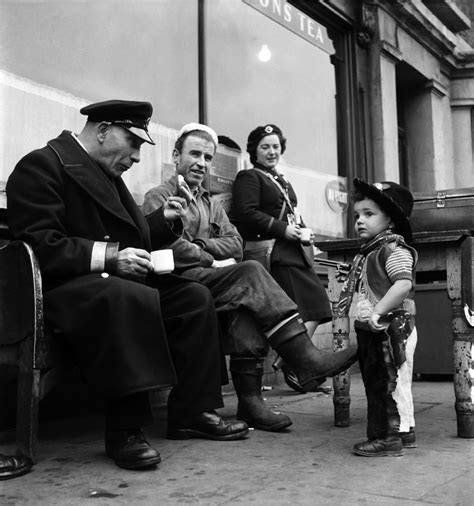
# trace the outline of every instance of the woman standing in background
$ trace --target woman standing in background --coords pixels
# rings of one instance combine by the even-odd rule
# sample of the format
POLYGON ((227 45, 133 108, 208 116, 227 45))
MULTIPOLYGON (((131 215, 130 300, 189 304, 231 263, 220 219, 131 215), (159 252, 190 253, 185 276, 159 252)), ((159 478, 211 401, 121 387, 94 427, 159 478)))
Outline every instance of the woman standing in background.
MULTIPOLYGON (((244 260, 257 259, 263 262, 277 282, 296 303, 308 329, 308 333, 311 337, 319 324, 331 321, 332 316, 329 301, 324 287, 313 269, 313 262, 303 247, 305 227, 297 208, 297 197, 289 181, 277 169, 280 158, 286 148, 286 140, 279 127, 273 124, 267 124, 256 128, 249 134, 247 148, 253 168, 238 172, 233 188, 231 218, 245 241, 244 260)), ((282 364, 287 384, 298 391, 304 391, 298 383, 295 376, 282 364)), ((314 235, 311 231, 310 244, 314 239, 314 235)))

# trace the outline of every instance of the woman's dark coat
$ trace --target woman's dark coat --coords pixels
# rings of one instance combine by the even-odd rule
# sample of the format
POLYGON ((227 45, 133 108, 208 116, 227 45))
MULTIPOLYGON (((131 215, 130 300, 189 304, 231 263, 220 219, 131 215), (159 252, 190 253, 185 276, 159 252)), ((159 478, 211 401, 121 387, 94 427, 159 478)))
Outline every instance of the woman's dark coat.
POLYGON ((271 174, 261 169, 255 168, 238 172, 233 187, 231 218, 245 241, 258 241, 268 239, 276 239, 270 258, 270 272, 279 284, 292 299, 297 303, 300 313, 305 321, 313 321, 326 322, 331 320, 331 310, 326 292, 321 282, 313 269, 312 256, 308 254, 298 241, 290 241, 285 238, 285 231, 288 225, 287 213, 291 213, 290 205, 286 204, 283 214, 280 218, 282 208, 286 200, 282 192, 272 179, 276 176, 282 187, 283 183, 287 188, 287 195, 292 208, 297 207, 297 197, 290 183, 275 174, 271 174))
MULTIPOLYGON (((244 240, 251 240, 276 239, 271 258, 272 264, 302 267, 311 267, 311 263, 298 242, 286 240, 284 234, 288 225, 287 214, 292 212, 287 204, 283 217, 279 219, 280 213, 285 201, 283 194, 271 179, 260 170, 250 169, 238 172, 233 188, 231 219, 238 229, 244 240)), ((288 196, 293 208, 297 205, 297 197, 291 185, 288 181, 288 196)))

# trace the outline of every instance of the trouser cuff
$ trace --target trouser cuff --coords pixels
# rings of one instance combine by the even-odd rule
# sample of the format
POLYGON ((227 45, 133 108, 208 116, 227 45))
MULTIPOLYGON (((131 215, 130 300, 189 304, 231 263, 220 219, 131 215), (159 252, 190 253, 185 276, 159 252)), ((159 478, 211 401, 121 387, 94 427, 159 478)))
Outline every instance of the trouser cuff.
POLYGON ((307 330, 301 317, 298 313, 285 320, 266 333, 266 336, 270 344, 274 349, 285 342, 308 331, 307 330))

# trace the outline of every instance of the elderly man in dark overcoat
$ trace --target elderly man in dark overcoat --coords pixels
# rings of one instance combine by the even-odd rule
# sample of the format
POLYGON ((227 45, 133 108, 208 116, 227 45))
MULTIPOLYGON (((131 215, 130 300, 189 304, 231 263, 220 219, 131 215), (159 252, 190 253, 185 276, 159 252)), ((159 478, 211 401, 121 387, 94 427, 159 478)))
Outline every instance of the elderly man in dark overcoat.
POLYGON ((120 176, 140 159, 140 148, 144 142, 153 143, 147 128, 153 109, 150 103, 113 100, 90 105, 80 111, 89 118, 80 134, 64 131, 43 148, 30 153, 20 160, 9 178, 7 185, 9 227, 14 238, 29 242, 38 257, 43 277, 45 317, 67 340, 87 380, 94 390, 106 399, 105 447, 107 455, 123 468, 145 468, 160 462, 160 455, 146 440, 141 428, 152 421, 148 391, 172 386, 168 401, 168 437, 175 439, 195 437, 220 440, 240 439, 249 432, 244 422, 225 422, 214 410, 223 406, 221 392, 221 357, 215 311, 211 295, 205 286, 170 274, 158 275, 153 272, 150 251, 175 240, 181 235, 186 202, 181 197, 170 197, 165 206, 145 219, 120 176))

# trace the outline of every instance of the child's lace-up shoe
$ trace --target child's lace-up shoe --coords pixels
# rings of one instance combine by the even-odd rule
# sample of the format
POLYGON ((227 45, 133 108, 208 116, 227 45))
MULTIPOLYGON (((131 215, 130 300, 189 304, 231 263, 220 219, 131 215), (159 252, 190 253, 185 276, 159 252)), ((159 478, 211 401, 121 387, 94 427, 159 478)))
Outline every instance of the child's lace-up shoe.
POLYGON ((370 457, 395 456, 402 456, 405 454, 401 438, 397 436, 390 436, 384 439, 378 439, 370 440, 360 443, 355 444, 353 448, 354 453, 361 456, 370 457))
POLYGON ((407 432, 399 432, 399 435, 402 441, 403 447, 406 448, 416 448, 417 446, 415 432, 414 427, 410 427, 410 430, 407 432))

